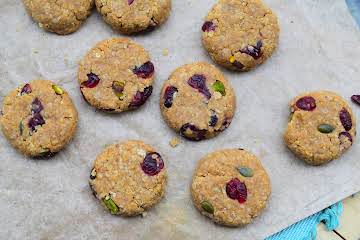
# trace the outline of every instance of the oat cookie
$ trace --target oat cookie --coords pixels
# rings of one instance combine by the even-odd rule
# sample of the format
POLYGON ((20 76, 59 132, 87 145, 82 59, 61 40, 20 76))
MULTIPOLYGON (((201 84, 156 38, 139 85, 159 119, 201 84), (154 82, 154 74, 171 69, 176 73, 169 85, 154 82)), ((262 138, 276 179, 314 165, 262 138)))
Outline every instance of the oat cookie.
POLYGON ((85 57, 80 63, 78 74, 78 81, 80 85, 80 89, 86 101, 93 106, 99 109, 112 112, 120 112, 137 108, 144 104, 152 92, 152 84, 154 80, 154 66, 150 60, 150 56, 143 47, 129 39, 123 38, 115 38, 102 41, 89 51, 85 57))
POLYGON ((4 98, 0 120, 3 133, 10 143, 14 147, 24 154, 33 157, 47 157, 59 151, 71 140, 75 133, 77 125, 78 117, 77 112, 73 104, 71 99, 66 91, 52 82, 47 80, 34 80, 12 91, 4 98))
POLYGON ((160 201, 164 195, 165 191, 167 177, 165 164, 160 154, 151 146, 140 141, 134 141, 132 140, 112 145, 104 149, 102 153, 98 155, 95 161, 94 166, 90 174, 90 186, 96 198, 98 198, 103 206, 109 210, 111 214, 130 216, 137 215, 142 213, 160 201))
POLYGON ((229 126, 233 117, 236 105, 235 94, 230 84, 223 75, 217 68, 210 64, 202 62, 187 64, 180 67, 171 74, 168 80, 164 83, 160 97, 160 106, 162 114, 169 127, 180 133, 183 137, 197 141, 207 138, 212 138, 218 134, 229 126))
POLYGON ((63 35, 72 33, 76 31, 89 16, 94 5, 94 0, 78 0, 74 1, 64 0, 23 0, 26 9, 29 14, 38 25, 45 30, 48 31, 63 35))
POLYGON ((288 125, 284 135, 285 142, 291 151, 311 165, 320 165, 340 157, 344 151, 350 147, 355 139, 356 131, 356 121, 351 109, 344 99, 335 93, 327 91, 316 91, 302 94, 291 101, 290 106, 291 113, 288 125))
POLYGON ((270 57, 278 45, 279 29, 277 17, 269 8, 265 6, 262 0, 220 0, 211 10, 206 18, 202 28, 203 33, 202 38, 203 44, 213 60, 219 64, 229 69, 237 71, 247 71, 260 64, 270 57))
POLYGON ((146 30, 152 29, 166 21, 171 11, 171 0, 95 0, 98 12, 102 15, 104 19, 113 29, 118 31, 124 34, 130 34, 146 30))
POLYGON ((259 215, 265 207, 271 191, 270 179, 258 158, 252 154, 242 149, 227 149, 210 153, 200 160, 194 175, 191 187, 191 192, 194 205, 202 214, 210 218, 215 222, 223 225, 232 226, 242 226, 251 223, 255 217, 259 215))

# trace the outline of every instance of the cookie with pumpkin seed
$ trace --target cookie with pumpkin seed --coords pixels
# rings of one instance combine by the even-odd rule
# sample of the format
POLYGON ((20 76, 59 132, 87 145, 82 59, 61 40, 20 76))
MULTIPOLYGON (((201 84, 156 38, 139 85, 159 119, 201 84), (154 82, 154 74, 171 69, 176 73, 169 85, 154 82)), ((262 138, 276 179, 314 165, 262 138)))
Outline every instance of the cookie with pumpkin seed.
POLYGON ((290 104, 290 118, 284 136, 285 142, 288 147, 295 155, 312 165, 320 165, 340 157, 345 151, 351 147, 356 135, 356 121, 351 108, 343 98, 334 92, 326 91, 315 91, 302 94, 293 99, 290 104))
POLYGON ((59 151, 73 138, 77 127, 78 115, 70 97, 64 89, 52 82, 47 80, 35 80, 23 85, 12 91, 4 98, 0 120, 2 131, 12 146, 24 154, 33 157, 45 157, 50 156, 59 151))
POLYGON ((210 55, 213 60, 219 64, 231 70, 240 71, 247 71, 264 62, 271 56, 277 47, 279 36, 279 27, 277 17, 273 11, 264 4, 262 0, 219 0, 210 11, 205 20, 202 27, 202 39, 203 45, 210 55))
POLYGON ((194 174, 191 186, 191 192, 194 205, 202 214, 210 218, 216 223, 232 227, 243 226, 252 222, 254 218, 260 214, 266 206, 271 190, 270 180, 266 171, 257 157, 251 153, 242 149, 226 149, 209 153, 200 160, 194 174))
POLYGON ((91 105, 98 109, 110 112, 121 112, 138 108, 145 103, 152 93, 153 88, 152 86, 154 79, 154 66, 147 51, 140 45, 127 38, 112 38, 100 42, 88 52, 84 58, 80 63, 78 73, 78 80, 81 92, 85 100, 91 105))
POLYGON ((176 69, 165 82, 162 89, 160 97, 160 106, 162 114, 167 124, 185 138, 196 141, 214 137, 227 128, 230 124, 234 115, 236 105, 235 94, 230 84, 220 70, 210 64, 203 62, 198 62, 184 65, 176 69))
POLYGON ((160 154, 151 146, 141 141, 130 140, 111 145, 105 148, 97 157, 94 163, 93 169, 91 170, 89 183, 94 195, 111 214, 117 215, 132 216, 140 214, 152 207, 161 200, 165 193, 165 190, 167 177, 165 164, 160 154))

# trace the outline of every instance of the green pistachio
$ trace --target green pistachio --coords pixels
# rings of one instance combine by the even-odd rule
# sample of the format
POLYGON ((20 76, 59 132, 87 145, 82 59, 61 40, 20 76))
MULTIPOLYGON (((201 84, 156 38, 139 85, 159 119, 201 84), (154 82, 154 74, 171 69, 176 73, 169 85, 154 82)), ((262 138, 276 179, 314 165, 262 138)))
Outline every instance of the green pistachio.
POLYGON ((118 207, 115 203, 108 194, 103 200, 104 203, 107 209, 110 210, 111 215, 112 214, 117 214, 119 212, 119 208, 118 207))
POLYGON ((221 81, 217 80, 216 81, 212 86, 213 90, 216 92, 222 93, 220 94, 223 96, 227 95, 226 94, 225 86, 224 85, 221 81))
POLYGON ((64 93, 63 89, 56 85, 52 85, 52 87, 56 94, 60 95, 64 94, 64 93))

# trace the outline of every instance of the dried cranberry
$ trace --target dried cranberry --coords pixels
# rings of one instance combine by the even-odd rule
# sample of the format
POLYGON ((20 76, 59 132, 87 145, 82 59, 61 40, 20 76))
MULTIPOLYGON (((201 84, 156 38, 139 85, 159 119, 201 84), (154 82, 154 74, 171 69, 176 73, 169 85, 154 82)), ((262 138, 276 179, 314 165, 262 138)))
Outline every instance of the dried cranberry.
POLYGON ((255 60, 259 59, 262 55, 261 49, 262 45, 262 41, 261 40, 257 41, 256 46, 252 45, 249 45, 239 51, 242 53, 244 53, 249 55, 255 59, 255 60))
POLYGON ((360 105, 360 95, 353 95, 351 98, 352 101, 357 104, 360 105))
POLYGON ((152 176, 156 175, 163 169, 164 165, 163 159, 162 158, 159 153, 153 152, 149 153, 147 153, 142 163, 140 164, 143 171, 148 175, 152 176))
POLYGON ((154 72, 154 66, 152 62, 148 61, 139 67, 135 66, 134 70, 133 68, 133 73, 137 75, 139 77, 144 78, 148 78, 152 76, 154 72))
POLYGON ((180 135, 190 140, 199 141, 205 139, 205 136, 207 132, 207 130, 197 128, 195 125, 189 123, 185 123, 180 129, 180 135), (188 131, 190 130, 191 132, 189 133, 188 131))
POLYGON ((316 107, 316 102, 314 98, 310 96, 307 96, 303 97, 298 100, 297 99, 296 105, 298 108, 307 111, 313 111, 316 107))
POLYGON ((26 83, 28 84, 25 84, 21 90, 21 93, 20 94, 22 95, 31 93, 32 91, 30 84, 26 83))
POLYGON ((213 127, 217 124, 218 120, 218 118, 215 111, 211 110, 211 114, 212 113, 210 118, 209 125, 209 126, 213 127))
POLYGON ((206 77, 203 75, 199 74, 195 74, 188 80, 188 84, 192 87, 196 89, 201 93, 208 99, 212 98, 211 97, 211 94, 208 89, 206 85, 206 77))
POLYGON ((137 91, 137 92, 134 97, 132 101, 129 105, 130 108, 136 108, 144 104, 145 102, 152 93, 153 87, 151 86, 147 87, 146 87, 143 92, 137 91))
POLYGON ((36 128, 36 126, 41 126, 46 123, 45 122, 44 118, 42 117, 40 113, 35 113, 29 121, 28 124, 28 126, 33 132, 36 128))
POLYGON ((244 65, 240 62, 236 60, 232 63, 233 66, 240 70, 244 68, 244 65))
POLYGON ((239 203, 243 203, 246 202, 247 198, 247 188, 244 182, 242 182, 237 178, 232 178, 226 185, 226 192, 228 197, 232 199, 240 201, 239 202, 239 203))
POLYGON ((88 80, 86 81, 81 83, 81 85, 82 87, 93 88, 97 86, 100 81, 100 79, 97 75, 93 73, 89 73, 88 75, 87 73, 88 80))
POLYGON ((211 21, 207 21, 203 24, 202 29, 202 31, 205 32, 215 31, 216 27, 216 25, 211 21))
POLYGON ((31 106, 31 110, 33 114, 35 114, 39 113, 43 110, 43 106, 41 102, 38 98, 35 98, 32 103, 31 106))
POLYGON ((340 120, 342 124, 346 131, 347 131, 351 130, 352 126, 352 121, 350 113, 344 108, 340 111, 339 116, 340 120))
POLYGON ((128 5, 131 5, 134 1, 135 0, 128 0, 128 5))
POLYGON ((346 137, 352 144, 353 142, 353 140, 351 134, 348 132, 341 132, 339 135, 339 137, 340 141, 342 137, 346 137))
POLYGON ((179 90, 175 87, 173 86, 169 86, 165 89, 164 100, 165 98, 164 105, 166 108, 170 108, 172 106, 174 95, 179 90))

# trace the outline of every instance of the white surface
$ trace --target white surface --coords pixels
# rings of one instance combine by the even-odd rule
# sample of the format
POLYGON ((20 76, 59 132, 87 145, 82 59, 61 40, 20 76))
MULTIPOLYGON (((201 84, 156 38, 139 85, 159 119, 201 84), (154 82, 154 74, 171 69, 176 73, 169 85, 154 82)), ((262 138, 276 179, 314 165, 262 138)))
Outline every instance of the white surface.
MULTIPOLYGON (((79 32, 68 36, 60 36, 43 32, 25 13, 20 0, 0 0, 0 86, 1 100, 10 90, 31 79, 42 78, 52 79, 69 91, 80 114, 79 129, 73 142, 63 151, 49 161, 37 161, 25 158, 10 147, 4 137, 0 137, 0 239, 212 239, 261 239, 355 192, 360 190, 359 140, 342 159, 321 167, 311 167, 296 159, 284 146, 282 136, 288 117, 288 103, 291 98, 304 91, 322 89, 337 91, 348 100, 351 95, 359 92, 360 33, 342 0, 266 0, 279 16, 281 28, 280 48, 267 63, 248 73, 232 73, 224 70, 236 91, 238 105, 235 118, 229 129, 214 139, 196 143, 183 140, 178 148, 172 149, 168 143, 176 134, 167 127, 161 117, 159 107, 159 94, 162 83, 175 68, 183 64, 198 60, 211 61, 201 46, 200 31, 203 20, 215 0, 187 1, 174 0, 173 12, 168 22, 161 28, 149 34, 132 37, 150 51, 157 73, 153 94, 145 106, 137 111, 116 115, 97 112, 83 101, 76 81, 77 63, 93 45, 104 38, 120 36, 108 27, 95 11, 79 32), (196 161, 210 151, 226 147, 241 147, 249 149, 261 158, 272 179, 273 192, 267 209, 253 224, 241 229, 234 229, 217 226, 196 211, 190 199, 189 186, 196 161), (143 218, 128 218, 114 217, 107 213, 93 197, 87 183, 94 157, 108 144, 124 139, 141 139, 156 147, 167 163, 169 179, 166 198, 143 218), (162 56, 163 48, 169 48, 170 56, 162 56)), ((359 117, 360 107, 352 105, 355 113, 359 117)))

